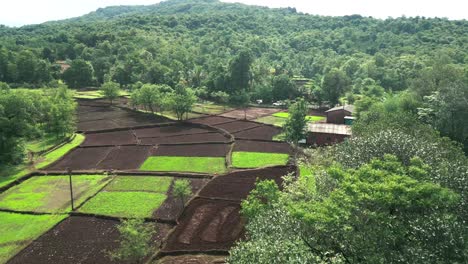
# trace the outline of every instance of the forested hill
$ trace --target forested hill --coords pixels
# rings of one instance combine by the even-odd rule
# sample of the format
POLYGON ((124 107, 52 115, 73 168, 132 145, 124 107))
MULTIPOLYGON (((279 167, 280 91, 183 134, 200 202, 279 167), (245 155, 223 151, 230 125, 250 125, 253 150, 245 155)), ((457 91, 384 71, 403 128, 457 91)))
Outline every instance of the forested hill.
MULTIPOLYGON (((192 86, 206 86, 209 91, 230 90, 227 71, 230 61, 243 50, 248 50, 253 57, 251 90, 266 89, 274 75, 285 74, 313 79, 309 88, 319 91, 324 78, 328 73, 345 74, 350 88, 361 85, 363 79, 377 84, 387 90, 404 90, 413 85, 415 79, 436 66, 450 65, 450 75, 466 72, 468 41, 468 22, 434 18, 399 18, 382 20, 359 16, 331 17, 317 16, 298 13, 293 8, 277 9, 225 3, 214 0, 171 0, 149 6, 127 6, 103 8, 82 17, 17 28, 0 27, 0 80, 12 84, 41 86, 61 77, 56 61, 63 60, 83 62, 92 67, 91 78, 78 86, 99 85, 107 78, 114 80, 125 86, 140 81, 144 83, 165 83, 172 86, 184 79, 192 86)), ((347 91, 340 91, 341 96, 347 91)))

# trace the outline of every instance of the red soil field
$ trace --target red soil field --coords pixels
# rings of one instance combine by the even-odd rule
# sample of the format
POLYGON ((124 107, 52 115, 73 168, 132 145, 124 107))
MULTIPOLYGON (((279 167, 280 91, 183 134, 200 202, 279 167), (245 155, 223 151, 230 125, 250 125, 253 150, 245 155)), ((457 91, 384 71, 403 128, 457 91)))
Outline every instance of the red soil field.
POLYGON ((213 200, 202 198, 196 198, 190 202, 179 219, 179 223, 174 231, 169 237, 167 243, 162 250, 165 252, 190 251, 195 252, 217 250, 217 251, 228 250, 234 243, 238 239, 243 235, 243 223, 239 215, 240 203, 231 201, 221 200, 213 200))
POLYGON ((229 149, 230 144, 225 144, 219 143, 221 144, 201 144, 179 145, 161 145, 158 147, 153 155, 156 156, 178 156, 201 157, 225 157, 229 149))
POLYGON ((274 142, 260 141, 240 140, 236 140, 234 147, 234 151, 239 151, 258 152, 281 153, 291 154, 292 153, 292 149, 290 145, 288 143, 284 142, 274 142))
MULTIPOLYGON (((25 264, 29 263, 40 264, 58 264, 79 263, 83 264, 110 263, 123 263, 120 261, 111 261, 108 256, 108 252, 116 249, 119 245, 119 234, 116 226, 119 221, 101 219, 90 217, 72 216, 62 222, 54 228, 41 236, 8 262, 11 264, 25 264)), ((156 224, 157 231, 156 235, 152 238, 152 243, 156 248, 162 239, 168 234, 171 226, 166 224, 156 224)))
POLYGON ((295 173, 295 167, 282 167, 275 167, 262 169, 239 171, 228 174, 224 176, 218 176, 213 179, 201 190, 199 194, 201 197, 225 199, 231 199, 240 200, 245 199, 250 192, 255 186, 256 179, 262 180, 273 179, 281 188, 282 180, 282 176, 286 175, 291 172, 295 173))
POLYGON ((269 126, 261 126, 255 128, 235 133, 233 135, 237 138, 250 139, 271 140, 275 136, 281 133, 281 129, 275 127, 269 126))
POLYGON ((191 119, 190 122, 195 123, 209 125, 213 125, 218 124, 235 121, 235 119, 225 117, 217 116, 208 116, 210 117, 205 117, 201 118, 191 119))
POLYGON ((87 133, 86 138, 82 145, 83 146, 94 146, 111 145, 115 145, 136 144, 137 143, 136 139, 133 134, 130 130, 124 130, 122 131, 105 132, 97 133, 87 133))
POLYGON ((149 128, 135 129, 134 131, 137 136, 137 137, 141 138, 150 137, 163 137, 179 135, 187 134, 204 133, 209 132, 211 131, 206 129, 195 127, 193 127, 189 125, 172 125, 170 126, 166 126, 149 128))
MULTIPOLYGON (((172 194, 172 190, 174 181, 173 181, 167 193, 167 197, 163 204, 154 212, 153 217, 157 219, 175 221, 182 212, 184 207, 183 208, 182 202, 180 198, 176 197, 172 194)), ((196 194, 209 180, 207 179, 202 179, 192 178, 187 180, 190 181, 192 193, 192 196, 196 194)), ((191 198, 190 196, 186 201, 191 198)), ((177 180, 178 178, 173 179, 177 180)))
POLYGON ((94 120, 96 121, 78 122, 77 125, 77 130, 80 131, 95 131, 108 129, 117 128, 118 124, 111 120, 94 120))
POLYGON ((150 146, 121 146, 113 149, 107 156, 104 160, 97 165, 97 169, 111 169, 124 170, 137 169, 140 167, 150 154, 152 147, 150 146))
POLYGON ((106 157, 111 151, 114 147, 89 147, 85 148, 76 148, 61 159, 47 168, 47 170, 66 170, 68 167, 73 170, 91 170, 96 168, 98 163, 106 157))
POLYGON ((260 124, 252 122, 246 121, 235 121, 233 122, 216 125, 214 126, 220 128, 221 128, 231 133, 232 133, 244 130, 258 126, 260 126, 260 124))
POLYGON ((125 117, 128 113, 128 112, 119 108, 103 107, 99 107, 96 111, 81 113, 79 113, 78 117, 78 121, 81 122, 99 120, 117 119, 120 118, 125 117))
MULTIPOLYGON (((258 118, 263 116, 270 115, 272 114, 280 111, 280 109, 269 108, 265 108, 251 107, 252 108, 247 108, 247 119, 249 120, 258 118)), ((223 114, 220 116, 240 119, 244 119, 245 115, 244 110, 242 109, 237 109, 223 114)))
POLYGON ((154 145, 168 143, 172 144, 183 143, 194 143, 213 142, 217 142, 221 143, 229 141, 229 138, 225 137, 222 133, 211 132, 209 133, 196 134, 188 135, 183 135, 168 137, 144 138, 141 139, 141 144, 146 145, 154 145))

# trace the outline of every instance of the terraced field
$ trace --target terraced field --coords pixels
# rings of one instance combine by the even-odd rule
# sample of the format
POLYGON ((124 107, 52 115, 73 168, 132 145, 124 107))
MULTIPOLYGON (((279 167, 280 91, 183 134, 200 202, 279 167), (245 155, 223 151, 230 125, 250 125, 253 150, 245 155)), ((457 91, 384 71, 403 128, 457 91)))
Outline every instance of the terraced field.
MULTIPOLYGON (((230 248, 244 233, 244 224, 239 214, 240 203, 254 187, 256 179, 272 179, 281 184, 283 175, 297 172, 289 157, 292 151, 288 143, 272 140, 282 131, 273 126, 243 119, 244 111, 228 109, 226 113, 216 106, 216 115, 208 115, 183 122, 176 122, 166 118, 132 111, 122 107, 111 107, 99 100, 79 100, 78 129, 84 133, 85 140, 62 157, 40 169, 37 173, 21 179, 18 183, 0 194, 0 218, 13 220, 0 224, 0 228, 19 233, 0 241, 0 263, 9 259, 9 263, 113 263, 105 253, 117 247, 118 235, 116 228, 120 218, 143 218, 158 231, 152 241, 155 254, 146 259, 154 263, 185 263, 190 260, 196 263, 220 263, 230 248), (192 194, 184 199, 173 194, 173 183, 179 179, 188 179, 192 194), (68 174, 70 170, 72 175, 74 208, 72 210, 68 174)), ((274 109, 255 109, 247 109, 247 116, 252 119, 275 113, 274 109)))

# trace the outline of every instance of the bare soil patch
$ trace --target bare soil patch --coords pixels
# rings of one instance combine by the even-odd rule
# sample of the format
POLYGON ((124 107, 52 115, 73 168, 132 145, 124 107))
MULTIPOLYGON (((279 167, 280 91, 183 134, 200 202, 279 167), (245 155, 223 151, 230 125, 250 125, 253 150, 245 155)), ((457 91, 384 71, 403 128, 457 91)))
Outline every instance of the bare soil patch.
POLYGON ((195 127, 193 127, 189 125, 173 125, 169 126, 166 126, 149 128, 135 129, 134 131, 137 137, 141 138, 150 137, 166 137, 171 136, 188 134, 205 133, 210 132, 211 131, 206 129, 195 127))
POLYGON ((257 152, 280 153, 291 154, 292 152, 292 148, 288 143, 284 142, 276 142, 260 141, 240 140, 236 140, 234 147, 234 151, 240 151, 257 152))
POLYGON ((197 134, 187 135, 181 135, 169 137, 144 138, 141 139, 141 144, 146 145, 171 144, 186 143, 194 143, 215 142, 224 143, 229 141, 229 138, 225 137, 222 133, 210 132, 208 133, 197 134))
MULTIPOLYGON (((246 115, 248 120, 250 120, 258 118, 264 116, 270 115, 277 112, 281 111, 280 109, 270 108, 249 107, 251 108, 247 108, 246 115)), ((240 119, 244 119, 245 115, 244 110, 242 109, 237 109, 223 114, 220 116, 240 119)))
POLYGON ((235 119, 225 117, 217 116, 210 116, 208 117, 199 118, 195 119, 191 119, 190 122, 195 123, 209 125, 213 125, 230 122, 235 121, 235 119))
POLYGON ((77 130, 80 131, 86 132, 87 131, 94 131, 110 129, 119 127, 117 126, 119 125, 112 120, 93 120, 95 121, 78 122, 77 125, 77 130))
POLYGON ((113 145, 120 145, 135 144, 137 143, 136 139, 133 134, 130 130, 124 130, 122 131, 105 132, 97 133, 87 133, 86 138, 82 145, 83 146, 92 146, 113 145))
POLYGON ((150 146, 121 146, 113 149, 107 156, 104 160, 97 165, 97 169, 112 169, 123 170, 138 169, 143 163, 147 158, 150 155, 152 147, 150 146))
POLYGON ((166 252, 189 251, 199 252, 204 251, 227 251, 234 243, 238 239, 243 235, 243 224, 239 214, 240 206, 240 202, 235 202, 223 200, 213 200, 202 198, 196 198, 190 202, 179 219, 179 223, 174 231, 169 237, 167 243, 163 249, 166 252))
POLYGON ((225 157, 229 149, 230 144, 192 144, 190 145, 160 145, 155 152, 153 156, 176 156, 197 157, 225 157))
POLYGON ((251 128, 255 127, 260 126, 260 124, 252 122, 246 121, 235 121, 233 122, 216 125, 215 126, 219 128, 221 128, 231 133, 233 133, 251 128))
POLYGON ((240 200, 245 199, 248 195, 255 187, 255 183, 257 179, 262 180, 274 180, 280 187, 283 181, 281 177, 295 171, 294 167, 273 167, 263 169, 239 171, 228 174, 224 176, 218 176, 213 179, 200 191, 199 195, 203 197, 240 200))
POLYGON ((250 139, 271 140, 275 136, 281 133, 281 129, 271 126, 259 126, 261 127, 257 127, 243 131, 235 133, 233 135, 237 138, 250 139))
POLYGON ((73 170, 91 170, 96 168, 99 162, 105 158, 111 151, 114 147, 87 147, 85 148, 77 148, 69 153, 57 162, 48 167, 47 166, 47 170, 66 170, 68 167, 73 170))
MULTIPOLYGON (((62 263, 87 263, 91 264, 102 263, 123 263, 118 261, 111 261, 107 252, 114 250, 119 246, 119 234, 116 228, 118 221, 112 220, 107 220, 89 217, 72 216, 65 220, 54 228, 41 236, 8 262, 12 264, 16 263, 20 264, 31 263, 39 264, 62 263)), ((166 224, 156 224, 157 232, 156 236, 151 239, 156 248, 160 242, 169 232, 171 226, 166 224)))
MULTIPOLYGON (((169 220, 170 221, 175 221, 182 212, 184 207, 180 198, 174 196, 172 192, 173 188, 174 180, 178 180, 175 178, 172 183, 167 193, 167 197, 163 204, 154 212, 153 217, 157 219, 169 220)), ((191 178, 193 179, 188 179, 190 182, 192 192, 192 196, 196 194, 209 180, 207 179, 199 179, 191 178)), ((187 197, 186 201, 191 198, 192 197, 187 197)))

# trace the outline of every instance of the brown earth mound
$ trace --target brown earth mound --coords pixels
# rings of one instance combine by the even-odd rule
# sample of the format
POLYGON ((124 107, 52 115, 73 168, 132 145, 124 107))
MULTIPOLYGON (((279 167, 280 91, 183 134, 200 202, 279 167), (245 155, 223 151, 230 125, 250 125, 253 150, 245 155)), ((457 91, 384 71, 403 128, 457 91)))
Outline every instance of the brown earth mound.
POLYGON ((88 147, 86 148, 77 148, 69 153, 57 162, 48 167, 47 166, 47 170, 66 170, 68 167, 73 170, 91 170, 96 168, 98 163, 106 157, 111 151, 113 147, 88 147))
POLYGON ((121 146, 113 149, 107 156, 104 160, 97 165, 97 169, 109 169, 124 170, 137 169, 140 167, 150 154, 152 147, 150 146, 121 146))
POLYGON ((166 256, 160 259, 153 262, 151 263, 156 264, 188 264, 186 263, 193 264, 222 264, 226 263, 226 255, 222 256, 223 255, 214 255, 198 254, 194 254, 192 255, 169 256, 166 256))
POLYGON ((260 126, 260 124, 252 122, 246 121, 235 121, 233 122, 216 125, 214 126, 220 128, 221 128, 231 133, 232 133, 244 130, 255 127, 260 126))
POLYGON ((240 206, 239 202, 235 202, 223 200, 213 200, 201 198, 196 198, 190 202, 179 219, 179 223, 174 231, 169 237, 167 243, 163 249, 164 252, 193 251, 197 252, 204 251, 225 251, 229 250, 236 240, 242 236, 243 232, 243 224, 239 214, 240 206))
POLYGON ((114 145, 118 145, 135 144, 137 143, 136 139, 133 134, 130 130, 125 130, 121 131, 106 132, 96 133, 90 133, 86 134, 86 138, 82 145, 83 146, 91 146, 114 145))
MULTIPOLYGON (((180 198, 174 196, 172 192, 173 185, 173 181, 167 193, 167 197, 163 204, 154 212, 153 217, 157 219, 169 220, 172 221, 176 220, 178 216, 182 213, 184 207, 180 198)), ((191 178, 193 179, 188 179, 190 182, 192 193, 191 197, 196 194, 209 180, 207 179, 199 179, 191 178)), ((187 196, 186 201, 191 198, 187 196)), ((177 178, 173 179, 177 181, 177 178)))
POLYGON ((280 153, 292 154, 292 149, 290 145, 288 143, 284 142, 274 142, 260 141, 240 140, 236 140, 234 147, 234 151, 240 151, 257 152, 280 153))
POLYGON ((230 144, 194 144, 190 145, 160 145, 157 149, 154 154, 156 156, 180 156, 203 157, 225 157, 229 149, 230 144))
POLYGON ((233 135, 237 138, 250 139, 271 140, 275 136, 281 133, 281 129, 275 127, 269 126, 259 126, 261 127, 257 127, 243 131, 235 133, 233 135))
POLYGON ((272 168, 240 171, 231 173, 224 176, 218 176, 213 179, 200 191, 199 195, 202 197, 226 199, 234 199, 239 200, 245 199, 248 195, 255 187, 255 183, 257 178, 260 180, 264 180, 273 179, 280 187, 282 183, 282 176, 295 171, 294 167, 274 167, 272 168))
POLYGON ((150 137, 162 137, 173 136, 177 135, 190 134, 203 133, 210 132, 209 130, 201 128, 193 127, 189 125, 170 125, 172 126, 167 126, 148 128, 139 129, 135 129, 134 131, 137 137, 141 138, 150 137))
POLYGON ((168 137, 146 138, 141 138, 141 144, 146 145, 170 144, 187 143, 193 143, 216 142, 223 143, 229 141, 229 138, 225 137, 222 133, 211 132, 209 133, 197 134, 187 135, 183 135, 168 137))
POLYGON ((190 122, 195 123, 209 125, 213 125, 230 122, 235 121, 235 119, 225 117, 217 116, 210 116, 208 117, 199 118, 195 119, 191 119, 190 122))
MULTIPOLYGON (((33 242, 7 263, 13 264, 52 264, 87 263, 91 264, 102 263, 126 263, 119 261, 112 261, 109 257, 109 252, 115 250, 119 245, 119 234, 116 226, 119 221, 110 220, 106 220, 90 217, 86 217, 72 216, 65 220, 54 228, 43 235, 33 242)), ((167 235, 171 227, 170 225, 162 224, 156 224, 157 231, 155 236, 152 239, 152 243, 156 248, 162 239, 167 235)))

